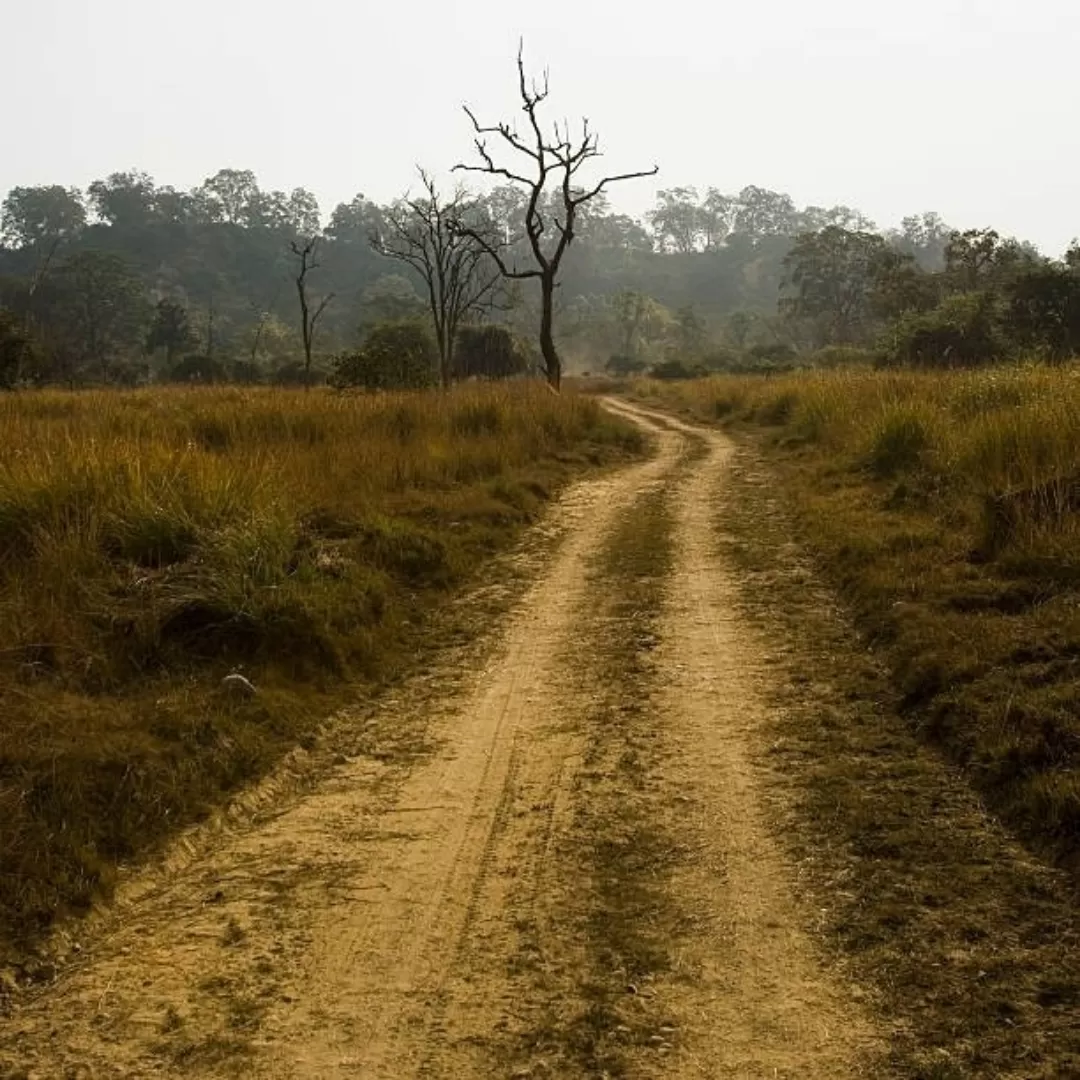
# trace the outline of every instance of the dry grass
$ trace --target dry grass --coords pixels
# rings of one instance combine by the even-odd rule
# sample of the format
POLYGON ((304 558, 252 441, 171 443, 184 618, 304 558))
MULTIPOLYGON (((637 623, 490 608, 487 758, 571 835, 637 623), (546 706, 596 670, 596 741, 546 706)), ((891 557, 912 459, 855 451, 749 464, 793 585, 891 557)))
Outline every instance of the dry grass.
POLYGON ((1067 878, 1026 853, 983 809, 977 796, 896 708, 898 697, 886 669, 853 631, 848 617, 799 544, 792 544, 791 499, 752 445, 740 445, 717 506, 718 546, 738 568, 741 607, 766 640, 775 677, 768 680, 771 734, 768 758, 789 799, 778 801, 777 829, 799 869, 798 886, 826 944, 838 950, 843 968, 877 1008, 889 1037, 887 1063, 866 1075, 943 1080, 976 1078, 1039 1080, 1080 1075, 1080 1029, 1075 1020, 1080 997, 1080 921, 1067 878))
POLYGON ((633 394, 707 420, 738 424, 769 446, 777 480, 790 493, 804 537, 852 606, 862 629, 887 659, 910 719, 926 736, 947 748, 998 812, 1039 849, 1080 873, 1080 370, 1036 368, 943 374, 828 373, 765 379, 722 377, 681 384, 636 383, 633 394))
POLYGON ((116 864, 139 855, 178 825, 197 817, 223 793, 258 776, 287 749, 311 736, 323 715, 363 680, 378 681, 399 674, 423 643, 430 609, 445 600, 536 514, 551 492, 575 471, 641 448, 639 436, 610 419, 590 400, 521 383, 433 393, 370 396, 236 389, 82 393, 48 392, 0 396, 0 649, 0 942, 33 938, 61 909, 79 907, 108 886, 116 864), (239 669, 259 687, 253 698, 230 698, 219 686, 222 675, 239 669))

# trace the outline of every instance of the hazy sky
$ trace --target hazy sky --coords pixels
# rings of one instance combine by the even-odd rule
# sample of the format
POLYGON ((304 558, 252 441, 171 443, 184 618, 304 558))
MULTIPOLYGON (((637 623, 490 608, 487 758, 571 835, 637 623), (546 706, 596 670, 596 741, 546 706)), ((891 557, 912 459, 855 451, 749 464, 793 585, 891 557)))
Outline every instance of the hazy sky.
POLYGON ((1080 67, 1080 4, 1073 0, 773 0, 767 3, 672 0, 651 4, 589 0, 542 0, 534 9, 506 0, 430 0, 373 4, 366 0, 196 0, 168 4, 146 0, 3 0, 0 29, 5 44, 0 93, 5 104, 0 155, 0 193, 17 184, 57 183, 83 185, 112 171, 140 166, 161 182, 189 188, 222 166, 254 169, 264 188, 310 187, 325 211, 358 191, 384 202, 409 186, 415 162, 442 171, 469 152, 469 128, 459 106, 469 101, 485 119, 512 117, 516 106, 513 60, 520 34, 530 63, 551 68, 553 113, 591 117, 614 170, 660 164, 661 178, 615 188, 615 204, 640 214, 658 186, 694 185, 732 191, 751 183, 789 192, 798 204, 848 203, 887 226, 908 213, 934 209, 957 227, 992 225, 1058 254, 1080 230, 1080 67))

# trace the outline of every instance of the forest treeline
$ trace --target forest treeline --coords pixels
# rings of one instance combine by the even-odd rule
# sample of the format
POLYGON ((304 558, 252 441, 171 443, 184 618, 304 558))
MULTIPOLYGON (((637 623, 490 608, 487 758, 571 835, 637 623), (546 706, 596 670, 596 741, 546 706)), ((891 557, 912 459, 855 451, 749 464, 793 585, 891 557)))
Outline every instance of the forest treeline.
MULTIPOLYGON (((117 172, 83 190, 58 186, 15 187, 3 201, 0 219, 0 384, 133 384, 152 381, 296 382, 357 371, 375 385, 416 384, 435 377, 436 356, 424 342, 431 309, 423 275, 388 254, 380 241, 403 202, 382 206, 360 195, 324 216, 309 190, 264 191, 251 171, 224 169, 189 192, 159 185, 144 172, 117 172), (302 314, 296 288, 298 258, 305 244, 309 253, 302 314), (371 377, 371 365, 392 354, 396 362, 371 377)), ((558 291, 558 339, 571 370, 646 371, 675 376, 704 369, 733 370, 872 359, 883 363, 950 366, 999 360, 1015 354, 1061 358, 1080 350, 1080 250, 1073 248, 1060 260, 1045 259, 1033 247, 986 229, 958 232, 933 213, 907 217, 897 229, 881 230, 851 207, 797 207, 787 195, 752 185, 733 195, 682 187, 662 190, 643 222, 616 211, 603 195, 582 206, 558 291)), ((527 367, 538 305, 527 284, 506 289, 456 331, 467 349, 485 356, 501 351, 497 374, 527 367)), ((471 213, 504 242, 508 260, 522 243, 527 193, 511 185, 468 196, 471 213)), ((463 359, 457 373, 478 370, 463 359)))

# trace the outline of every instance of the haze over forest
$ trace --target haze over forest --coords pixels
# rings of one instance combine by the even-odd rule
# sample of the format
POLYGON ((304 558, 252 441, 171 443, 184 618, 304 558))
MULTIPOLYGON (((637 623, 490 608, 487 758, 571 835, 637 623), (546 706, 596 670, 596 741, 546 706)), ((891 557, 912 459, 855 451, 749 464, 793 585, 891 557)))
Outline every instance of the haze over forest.
MULTIPOLYGON (((1061 4, 913 4, 902 21, 845 0, 715 15, 678 2, 640 27, 606 9, 581 11, 559 1, 509 31, 483 3, 423 9, 403 63, 395 14, 316 2, 302 13, 241 3, 220 11, 198 0, 179 22, 119 0, 79 14, 53 0, 8 17, 14 40, 49 45, 16 50, 0 81, 40 88, 13 119, 12 141, 21 151, 0 166, 3 215, 0 254, 0 302, 10 344, 0 381, 139 381, 167 377, 291 378, 300 348, 322 373, 379 324, 426 314, 423 276, 372 246, 425 167, 445 200, 466 179, 474 211, 524 253, 525 194, 498 178, 451 172, 474 151, 465 101, 490 122, 521 115, 512 60, 521 32, 530 73, 552 72, 544 123, 587 116, 600 139, 599 175, 659 167, 659 174, 612 186, 582 209, 558 284, 556 338, 572 370, 688 361, 713 368, 790 359, 827 346, 871 348, 906 337, 892 359, 904 363, 927 353, 926 333, 940 356, 980 361, 1023 350, 1059 355, 1079 333, 1077 281, 1070 160, 1078 155, 1065 90, 1080 15, 1061 4), (294 246, 318 238, 306 286, 320 326, 296 321, 294 246)), ((462 316, 500 322, 524 342, 540 320, 536 290, 526 281, 489 311, 477 304, 462 316)))
POLYGON ((887 228, 907 214, 934 208, 959 229, 992 225, 1058 255, 1076 233, 1074 180, 1080 154, 1073 120, 1075 51, 1080 30, 1080 11, 1067 0, 913 0, 901 9, 851 0, 713 6, 678 0, 639 16, 609 1, 584 5, 561 0, 511 11, 488 0, 413 4, 406 23, 396 6, 315 0, 300 11, 278 2, 192 0, 181 13, 125 0, 104 0, 91 6, 42 0, 4 10, 5 61, 0 84, 9 103, 7 153, 0 155, 0 190, 51 182, 85 187, 100 176, 138 166, 167 183, 187 189, 225 165, 251 168, 271 190, 307 186, 328 209, 360 190, 379 203, 390 201, 411 183, 417 162, 439 174, 459 159, 470 129, 458 106, 467 101, 491 116, 513 109, 512 57, 522 35, 531 66, 553 72, 553 114, 591 117, 615 166, 656 161, 662 166, 658 182, 617 192, 616 206, 638 216, 651 204, 655 189, 683 184, 733 191, 752 183, 787 192, 801 205, 853 205, 887 228))

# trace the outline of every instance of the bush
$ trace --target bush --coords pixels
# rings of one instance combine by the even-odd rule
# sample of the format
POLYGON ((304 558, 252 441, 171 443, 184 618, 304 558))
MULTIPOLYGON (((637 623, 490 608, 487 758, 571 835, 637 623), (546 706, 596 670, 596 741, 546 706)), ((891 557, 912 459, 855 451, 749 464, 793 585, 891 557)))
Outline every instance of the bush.
POLYGON ((816 351, 807 358, 808 366, 827 369, 847 367, 872 367, 876 365, 879 359, 878 354, 873 350, 852 346, 830 345, 816 351))
POLYGON ((702 364, 709 372, 736 372, 744 369, 746 361, 743 352, 735 348, 724 346, 714 346, 706 351, 702 357, 702 364))
POLYGON ((760 366, 766 366, 778 369, 787 369, 795 366, 797 359, 797 352, 792 346, 784 343, 756 344, 748 350, 749 357, 758 362, 760 366))
POLYGON ((456 380, 471 377, 492 378, 504 378, 522 374, 528 369, 528 356, 521 342, 507 327, 498 325, 463 326, 457 333, 452 375, 456 380))
POLYGON ((644 360, 634 357, 621 354, 612 354, 604 366, 606 372, 618 378, 625 377, 643 372, 647 366, 644 360))
POLYGON ((684 380, 698 378, 708 373, 699 365, 688 365, 684 362, 679 360, 670 360, 655 364, 648 373, 651 378, 663 380, 684 380))
POLYGON ((1051 264, 1028 268, 1007 284, 1004 291, 1006 303, 1006 324, 1008 332, 1018 345, 1056 361, 1080 353, 1080 274, 1076 269, 1051 264))
POLYGON ((227 377, 225 366, 217 360, 208 356, 196 354, 190 354, 175 364, 166 375, 169 381, 181 383, 205 383, 210 384, 225 381, 227 377))
POLYGON ((352 352, 339 354, 333 361, 332 384, 338 387, 361 387, 369 389, 417 389, 433 385, 437 380, 438 357, 434 343, 425 327, 411 319, 380 323, 370 330, 361 348, 352 352))
POLYGON ((0 309, 0 389, 11 389, 18 381, 24 366, 34 355, 34 345, 29 335, 12 313, 0 309))
POLYGON ((949 297, 938 307, 926 313, 910 313, 900 318, 892 325, 882 349, 882 362, 888 366, 904 366, 928 368, 950 368, 988 365, 1005 355, 1007 349, 999 331, 994 297, 986 293, 965 293, 949 297))
POLYGON ((868 463, 873 474, 880 478, 891 478, 902 472, 912 470, 919 465, 930 443, 929 428, 925 417, 916 409, 898 406, 885 413, 878 421, 872 435, 868 463))
POLYGON ((320 366, 313 364, 310 372, 306 369, 303 360, 292 360, 280 364, 274 371, 272 377, 273 384, 285 387, 304 387, 321 384, 326 381, 326 373, 320 366))

